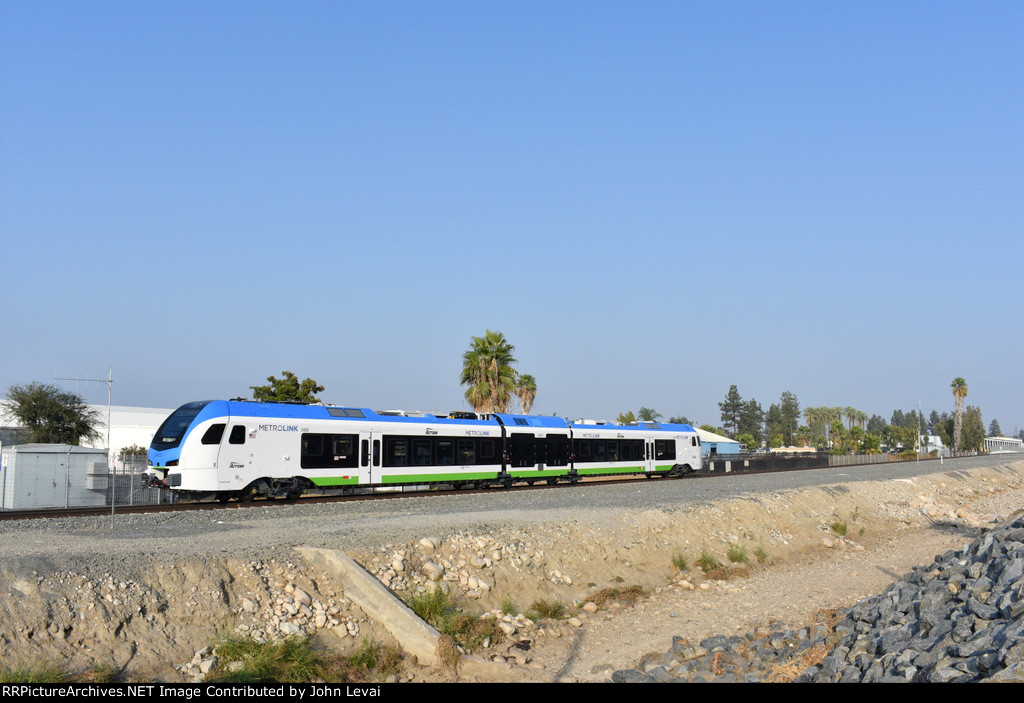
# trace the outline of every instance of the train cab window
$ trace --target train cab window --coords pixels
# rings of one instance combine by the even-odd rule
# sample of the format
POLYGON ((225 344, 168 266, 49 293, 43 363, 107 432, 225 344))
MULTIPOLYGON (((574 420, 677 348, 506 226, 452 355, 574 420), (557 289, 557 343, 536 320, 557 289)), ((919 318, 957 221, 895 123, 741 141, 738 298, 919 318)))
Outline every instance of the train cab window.
POLYGON ((245 442, 245 434, 246 430, 244 425, 236 425, 232 427, 229 437, 229 443, 237 445, 244 444, 245 442))
POLYGON ((458 463, 462 465, 472 465, 476 463, 475 441, 471 439, 458 440, 458 463))
POLYGON ((697 436, 693 436, 695 437, 691 437, 691 446, 695 446, 694 447, 698 446, 697 436))
POLYGON ((221 441, 226 427, 226 423, 218 423, 209 427, 201 439, 201 443, 205 445, 218 445, 221 441))
POLYGON ((441 466, 450 465, 454 465, 455 461, 455 450, 454 441, 449 439, 438 439, 436 445, 436 464, 441 466))

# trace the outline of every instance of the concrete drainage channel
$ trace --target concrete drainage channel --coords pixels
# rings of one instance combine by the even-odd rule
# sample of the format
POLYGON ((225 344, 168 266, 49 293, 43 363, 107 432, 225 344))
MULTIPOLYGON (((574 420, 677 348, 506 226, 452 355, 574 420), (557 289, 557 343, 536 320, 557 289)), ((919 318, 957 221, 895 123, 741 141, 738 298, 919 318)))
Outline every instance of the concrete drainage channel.
POLYGON ((324 569, 339 585, 343 585, 346 595, 368 615, 390 633, 405 651, 416 657, 417 662, 442 669, 452 669, 453 661, 446 661, 445 652, 455 652, 458 658, 455 667, 458 672, 473 676, 486 676, 493 679, 523 680, 513 675, 510 666, 487 661, 475 656, 458 653, 449 639, 419 617, 387 588, 342 551, 308 547, 296 547, 296 551, 309 562, 324 569))

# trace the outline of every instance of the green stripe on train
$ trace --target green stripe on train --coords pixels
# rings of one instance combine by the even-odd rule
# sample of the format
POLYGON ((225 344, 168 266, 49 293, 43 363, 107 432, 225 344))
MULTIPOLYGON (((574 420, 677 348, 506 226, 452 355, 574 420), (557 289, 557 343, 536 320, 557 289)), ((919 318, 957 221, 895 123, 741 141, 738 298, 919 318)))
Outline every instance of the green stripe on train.
MULTIPOLYGON (((637 465, 624 467, 619 466, 613 467, 583 468, 577 467, 577 473, 581 475, 595 475, 599 474, 604 475, 613 474, 646 473, 648 469, 644 466, 638 466, 637 465)), ((671 470, 672 465, 656 466, 653 472, 666 472, 671 470)))
POLYGON ((358 485, 359 481, 358 477, 324 477, 320 478, 309 478, 316 486, 321 487, 358 485))
POLYGON ((386 484, 408 483, 441 482, 473 480, 493 479, 497 478, 496 472, 461 472, 459 473, 425 474, 407 475, 386 475, 381 478, 381 483, 386 484))
POLYGON ((568 469, 561 469, 557 470, 535 470, 513 471, 509 473, 516 478, 538 478, 563 476, 568 474, 568 469))

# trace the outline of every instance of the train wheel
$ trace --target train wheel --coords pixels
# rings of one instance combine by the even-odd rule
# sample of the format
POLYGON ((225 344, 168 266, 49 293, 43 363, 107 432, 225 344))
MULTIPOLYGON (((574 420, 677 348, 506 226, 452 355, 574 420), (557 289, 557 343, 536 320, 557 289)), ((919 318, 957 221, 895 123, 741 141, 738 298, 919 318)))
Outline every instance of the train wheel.
POLYGON ((230 494, 219 494, 217 497, 217 501, 222 504, 226 504, 230 500, 231 496, 230 494))
POLYGON ((253 492, 251 488, 246 488, 248 489, 244 489, 238 493, 238 501, 241 503, 249 503, 253 502, 254 496, 253 492))
POLYGON ((546 480, 547 485, 554 485, 558 482, 558 478, 550 478, 546 480))

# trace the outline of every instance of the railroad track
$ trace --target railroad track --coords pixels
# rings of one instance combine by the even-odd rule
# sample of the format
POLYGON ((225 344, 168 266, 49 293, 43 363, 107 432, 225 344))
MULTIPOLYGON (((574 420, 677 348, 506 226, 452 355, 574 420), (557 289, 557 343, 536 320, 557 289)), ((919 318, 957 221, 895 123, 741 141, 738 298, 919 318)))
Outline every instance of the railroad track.
MULTIPOLYGON (((234 502, 222 503, 215 500, 196 502, 179 501, 174 503, 139 505, 117 505, 113 512, 120 515, 133 514, 183 512, 201 510, 228 510, 275 506, 302 505, 370 500, 384 500, 410 497, 437 496, 447 496, 515 491, 543 490, 561 488, 566 484, 548 485, 545 481, 534 485, 517 484, 507 488, 442 489, 405 490, 367 489, 366 493, 343 495, 305 495, 297 500, 277 499, 265 499, 248 502, 234 502)), ((88 507, 50 508, 27 510, 0 510, 0 521, 51 518, 84 517, 96 517, 109 516, 112 512, 110 506, 92 506, 88 507)), ((581 478, 577 485, 593 486, 622 483, 647 482, 648 478, 641 476, 606 476, 581 478)), ((649 480, 665 480, 661 476, 649 480)))
MULTIPOLYGON (((464 495, 468 494, 555 489, 565 487, 565 483, 549 485, 544 481, 533 485, 517 484, 507 488, 442 489, 430 488, 420 490, 386 489, 367 489, 366 493, 342 495, 305 495, 297 500, 277 499, 263 499, 246 503, 240 502, 221 503, 215 500, 196 502, 181 501, 173 503, 141 505, 118 505, 112 513, 123 515, 132 514, 180 512, 203 510, 232 510, 260 507, 315 504, 370 500, 384 500, 411 497, 464 495)), ((53 518, 108 516, 112 514, 110 506, 51 508, 28 510, 0 510, 0 521, 53 518)), ((577 485, 597 486, 624 483, 644 483, 650 480, 673 480, 662 476, 647 477, 640 475, 602 476, 580 478, 577 485)), ((755 472, 737 471, 725 473, 698 472, 681 477, 685 479, 702 479, 754 473, 761 474, 824 469, 829 467, 787 468, 760 469, 755 472)), ((869 464, 851 464, 832 468, 848 468, 869 464)), ((921 461, 936 461, 933 459, 921 459, 921 461)))

